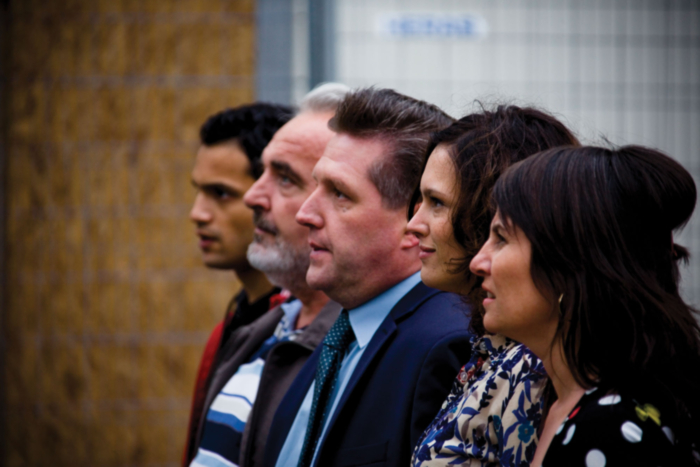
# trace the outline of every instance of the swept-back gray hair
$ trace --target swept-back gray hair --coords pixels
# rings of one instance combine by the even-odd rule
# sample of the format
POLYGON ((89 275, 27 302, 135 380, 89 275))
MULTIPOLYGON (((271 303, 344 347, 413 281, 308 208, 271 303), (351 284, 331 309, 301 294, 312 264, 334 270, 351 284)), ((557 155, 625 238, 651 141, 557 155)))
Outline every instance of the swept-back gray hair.
POLYGON ((301 112, 335 112, 340 104, 344 99, 346 95, 350 92, 350 88, 344 84, 331 82, 329 83, 322 83, 306 94, 300 103, 299 107, 301 112))

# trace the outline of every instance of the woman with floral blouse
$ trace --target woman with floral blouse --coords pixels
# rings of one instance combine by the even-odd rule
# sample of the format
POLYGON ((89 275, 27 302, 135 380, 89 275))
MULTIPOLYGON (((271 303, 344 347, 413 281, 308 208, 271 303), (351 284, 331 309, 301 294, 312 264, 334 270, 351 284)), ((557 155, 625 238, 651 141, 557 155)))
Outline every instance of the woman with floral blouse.
POLYGON ((500 106, 492 111, 486 110, 466 116, 444 130, 433 135, 419 189, 414 196, 408 229, 420 239, 421 279, 429 286, 461 294, 471 305, 471 327, 475 334, 472 356, 457 376, 451 392, 437 416, 424 433, 414 451, 412 465, 416 467, 497 465, 510 466, 527 466, 533 458, 537 442, 537 430, 542 419, 541 398, 546 379, 541 360, 519 343, 500 335, 486 333, 483 324, 483 294, 478 277, 469 271, 469 263, 488 237, 490 220, 489 199, 493 185, 506 167, 539 151, 554 147, 578 145, 578 141, 565 126, 551 116, 539 110, 514 106, 500 106))

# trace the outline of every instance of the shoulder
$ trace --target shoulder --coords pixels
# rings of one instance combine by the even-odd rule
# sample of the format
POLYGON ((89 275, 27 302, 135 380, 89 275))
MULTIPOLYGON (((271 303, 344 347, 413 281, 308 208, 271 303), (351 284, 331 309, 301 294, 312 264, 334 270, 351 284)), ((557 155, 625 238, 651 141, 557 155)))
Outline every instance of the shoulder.
POLYGON ((320 344, 330 328, 338 317, 342 308, 339 304, 331 300, 322 308, 316 317, 301 333, 295 340, 296 343, 306 346, 315 347, 320 344))
POLYGON ((232 333, 226 344, 230 356, 231 349, 236 349, 240 347, 245 343, 253 341, 255 343, 263 341, 272 335, 277 325, 284 315, 282 308, 278 305, 265 313, 249 324, 241 326, 232 333))
POLYGON ((501 350, 499 354, 492 356, 492 364, 504 376, 511 380, 513 385, 520 383, 526 380, 533 381, 538 381, 546 379, 546 372, 541 360, 536 356, 524 345, 509 340, 507 345, 501 350))
POLYGON ((565 459, 612 465, 677 465, 676 434, 677 426, 676 421, 660 411, 655 405, 628 395, 623 396, 594 388, 586 393, 578 405, 559 428, 549 448, 543 465, 556 463, 565 459))
POLYGON ((466 335, 469 322, 469 307, 457 294, 436 290, 419 283, 405 298, 409 302, 401 304, 410 312, 398 320, 405 320, 413 325, 422 327, 424 332, 439 332, 444 335, 450 331, 460 331, 466 335))

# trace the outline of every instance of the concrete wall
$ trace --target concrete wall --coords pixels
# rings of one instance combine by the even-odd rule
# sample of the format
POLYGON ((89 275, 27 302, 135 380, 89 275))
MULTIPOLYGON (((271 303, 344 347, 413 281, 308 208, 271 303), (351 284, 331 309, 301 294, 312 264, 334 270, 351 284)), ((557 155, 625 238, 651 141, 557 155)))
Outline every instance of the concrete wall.
POLYGON ((177 466, 183 442, 194 375, 204 341, 238 285, 233 274, 208 272, 200 263, 193 230, 187 216, 194 194, 188 179, 197 146, 198 128, 207 116, 225 107, 245 103, 254 99, 254 0, 67 0, 63 1, 11 0, 4 14, 3 37, 8 53, 2 65, 5 130, 1 145, 5 156, 6 254, 1 341, 4 360, 4 448, 0 457, 6 466, 177 466))
MULTIPOLYGON (((536 105, 555 113, 588 143, 601 143, 603 135, 616 144, 642 144, 659 148, 678 160, 692 173, 700 186, 700 27, 700 1, 691 0, 337 0, 336 79, 352 86, 375 85, 390 87, 437 104, 458 118, 479 107, 474 105, 476 99, 488 104, 501 102, 536 105), (471 29, 425 28, 424 34, 414 27, 393 36, 380 26, 384 18, 406 18, 413 13, 419 20, 438 14, 451 21, 472 16, 471 29), (485 23, 486 33, 478 33, 485 23)), ((689 247, 694 258, 683 274, 684 297, 700 307, 700 214, 696 213, 676 242, 689 247)))

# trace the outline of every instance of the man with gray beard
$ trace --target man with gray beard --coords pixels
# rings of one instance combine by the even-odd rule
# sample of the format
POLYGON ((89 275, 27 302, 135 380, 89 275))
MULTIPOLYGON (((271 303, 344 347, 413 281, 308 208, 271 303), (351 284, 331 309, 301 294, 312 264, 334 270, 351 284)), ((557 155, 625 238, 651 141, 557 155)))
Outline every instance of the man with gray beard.
POLYGON ((268 433, 277 407, 299 371, 340 313, 340 307, 322 292, 309 288, 305 278, 309 263, 308 228, 297 223, 295 219, 298 210, 316 186, 311 172, 333 134, 327 125, 349 88, 338 84, 326 84, 310 92, 300 104, 300 113, 277 131, 262 154, 263 173, 244 195, 244 203, 254 211, 254 242, 248 247, 247 258, 252 267, 265 273, 270 282, 289 291, 292 296, 286 302, 272 309, 250 324, 237 329, 227 342, 216 365, 205 401, 205 412, 196 427, 195 444, 197 451, 189 466, 194 467, 216 465, 231 467, 261 465, 268 433))

